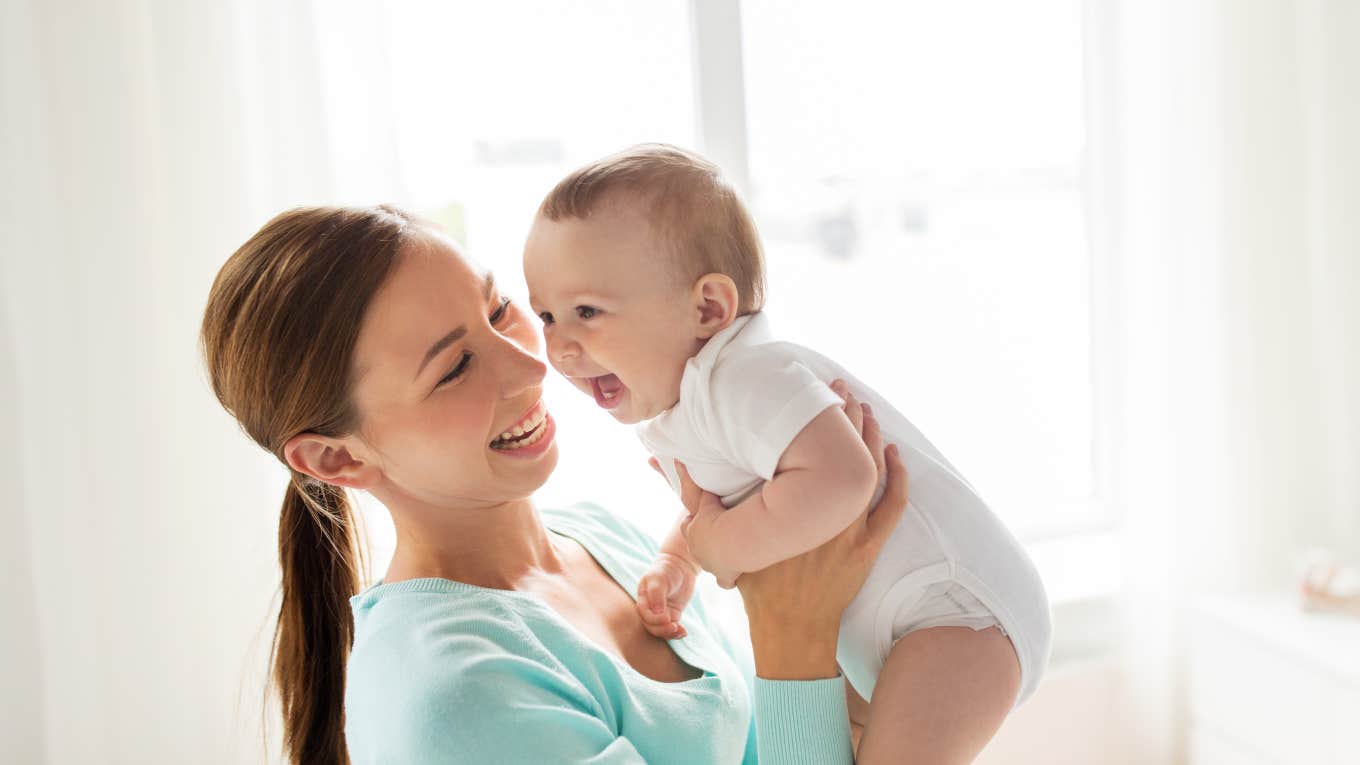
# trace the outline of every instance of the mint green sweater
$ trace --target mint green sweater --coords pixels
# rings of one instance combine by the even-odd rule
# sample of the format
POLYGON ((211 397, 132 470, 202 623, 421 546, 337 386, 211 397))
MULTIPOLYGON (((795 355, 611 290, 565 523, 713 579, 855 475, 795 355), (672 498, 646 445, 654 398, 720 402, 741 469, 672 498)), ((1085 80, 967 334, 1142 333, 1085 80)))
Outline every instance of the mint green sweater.
MULTIPOLYGON (((646 763, 836 764, 853 762, 842 680, 770 681, 754 678, 748 655, 731 644, 699 597, 686 609, 687 638, 669 642, 679 657, 704 673, 694 680, 664 684, 641 675, 619 657, 598 647, 531 593, 488 589, 444 579, 420 579, 373 586, 351 600, 357 634, 349 661, 345 702, 346 738, 353 763, 599 764, 646 763)), ((540 511, 549 530, 577 540, 631 594, 656 552, 656 543, 640 531, 595 504, 579 504, 566 509, 540 511)))

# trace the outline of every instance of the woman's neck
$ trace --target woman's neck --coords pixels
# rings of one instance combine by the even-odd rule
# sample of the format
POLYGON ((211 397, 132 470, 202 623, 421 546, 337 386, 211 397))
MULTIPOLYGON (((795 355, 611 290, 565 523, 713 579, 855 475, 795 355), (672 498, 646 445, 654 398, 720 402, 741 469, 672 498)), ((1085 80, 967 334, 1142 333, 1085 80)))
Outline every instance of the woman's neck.
POLYGON ((466 509, 416 513, 393 513, 397 534, 396 551, 383 582, 388 583, 418 578, 438 577, 494 589, 521 589, 520 585, 537 575, 561 573, 563 562, 530 499, 526 498, 502 504, 466 509))

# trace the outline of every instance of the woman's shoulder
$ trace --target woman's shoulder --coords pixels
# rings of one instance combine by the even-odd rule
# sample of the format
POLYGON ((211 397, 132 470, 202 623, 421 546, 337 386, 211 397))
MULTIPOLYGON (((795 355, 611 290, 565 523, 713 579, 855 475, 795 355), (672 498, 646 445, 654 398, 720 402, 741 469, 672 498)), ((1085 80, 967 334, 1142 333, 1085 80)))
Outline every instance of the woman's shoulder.
MULTIPOLYGON (((381 585, 355 598, 355 639, 347 664, 346 693, 347 737, 359 748, 380 742, 383 749, 427 746, 433 734, 467 736, 506 728, 512 699, 523 696, 568 708, 591 708, 594 702, 561 660, 540 641, 533 627, 533 604, 515 602, 519 594, 459 591, 459 583, 442 580, 414 580, 411 587, 393 592, 380 590, 405 584, 381 585)), ((425 750, 413 749, 411 761, 420 761, 425 750)))
POLYGON ((527 657, 544 664, 554 665, 553 655, 541 646, 530 626, 534 609, 521 593, 489 590, 444 579, 421 579, 375 586, 351 600, 355 624, 355 639, 350 658, 351 673, 361 674, 370 670, 383 677, 399 666, 402 678, 431 677, 445 673, 464 674, 491 659, 504 656, 527 657))
POLYGON ((640 556, 648 560, 658 551, 657 541, 620 515, 592 502, 578 502, 562 508, 545 508, 540 511, 546 526, 552 530, 578 538, 587 536, 590 548, 600 548, 612 554, 622 554, 629 557, 640 556))

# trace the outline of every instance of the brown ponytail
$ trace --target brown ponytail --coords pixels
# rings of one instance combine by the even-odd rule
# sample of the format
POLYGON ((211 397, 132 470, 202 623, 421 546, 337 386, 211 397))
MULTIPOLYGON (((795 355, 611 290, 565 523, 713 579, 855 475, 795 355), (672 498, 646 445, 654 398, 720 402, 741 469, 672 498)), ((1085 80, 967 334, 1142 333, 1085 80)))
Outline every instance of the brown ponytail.
MULTIPOLYGON (((306 208, 289 211, 269 222, 226 261, 211 290, 200 336, 211 382, 218 399, 252 439, 283 461, 283 447, 292 436, 309 432, 336 438, 357 431, 359 417, 351 401, 352 355, 366 307, 386 277, 401 247, 419 226, 404 212, 387 206, 374 208, 306 208)), ((270 662, 285 724, 283 742, 289 761, 299 765, 343 765, 349 762, 344 736, 345 664, 353 642, 354 626, 348 600, 361 587, 367 566, 359 521, 343 489, 293 472, 282 506, 279 529, 279 558, 282 571, 282 599, 270 662)))
POLYGON ((294 475, 286 491, 279 525, 279 558, 282 571, 282 599, 274 643, 273 674, 285 720, 284 745, 297 763, 348 763, 343 732, 344 668, 353 639, 354 626, 347 600, 359 590, 367 566, 356 517, 343 489, 294 475))

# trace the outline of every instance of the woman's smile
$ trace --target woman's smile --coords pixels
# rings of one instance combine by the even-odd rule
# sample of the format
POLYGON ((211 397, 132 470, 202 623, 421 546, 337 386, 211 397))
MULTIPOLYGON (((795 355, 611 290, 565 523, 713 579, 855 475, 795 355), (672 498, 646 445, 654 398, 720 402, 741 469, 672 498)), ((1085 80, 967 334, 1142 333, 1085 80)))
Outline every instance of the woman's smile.
POLYGON ((503 432, 489 444, 491 450, 503 455, 518 457, 536 457, 546 452, 551 445, 555 434, 555 423, 541 399, 513 425, 503 432))

